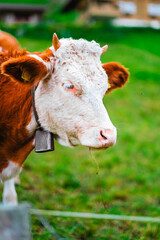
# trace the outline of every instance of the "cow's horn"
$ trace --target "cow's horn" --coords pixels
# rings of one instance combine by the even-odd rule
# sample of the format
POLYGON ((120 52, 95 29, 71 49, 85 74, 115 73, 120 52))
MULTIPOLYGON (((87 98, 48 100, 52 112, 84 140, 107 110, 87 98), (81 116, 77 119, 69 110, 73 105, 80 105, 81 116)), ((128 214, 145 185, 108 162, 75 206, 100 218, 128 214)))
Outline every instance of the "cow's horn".
POLYGON ((59 50, 60 45, 61 45, 56 33, 54 33, 53 36, 53 46, 55 50, 56 52, 58 48, 59 50))
POLYGON ((108 45, 106 45, 102 47, 102 51, 101 55, 105 53, 107 51, 108 47, 108 45))

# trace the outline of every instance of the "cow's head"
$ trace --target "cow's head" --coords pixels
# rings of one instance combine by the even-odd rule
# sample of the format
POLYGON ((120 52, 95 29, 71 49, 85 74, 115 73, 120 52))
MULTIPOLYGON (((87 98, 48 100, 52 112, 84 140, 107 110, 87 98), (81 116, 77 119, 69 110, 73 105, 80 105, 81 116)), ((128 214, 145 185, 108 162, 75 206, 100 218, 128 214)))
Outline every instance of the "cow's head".
POLYGON ((32 54, 9 60, 2 65, 2 72, 17 81, 30 84, 32 86, 37 85, 35 96, 36 107, 41 124, 43 128, 53 133, 60 144, 67 146, 83 145, 89 147, 102 149, 114 145, 116 141, 117 132, 109 117, 102 100, 105 94, 116 88, 122 87, 126 82, 128 78, 128 73, 124 67, 117 63, 113 63, 101 64, 100 55, 106 51, 107 46, 102 48, 95 41, 89 42, 82 39, 78 40, 68 39, 62 39, 60 41, 54 33, 53 42, 53 46, 45 54, 32 54))

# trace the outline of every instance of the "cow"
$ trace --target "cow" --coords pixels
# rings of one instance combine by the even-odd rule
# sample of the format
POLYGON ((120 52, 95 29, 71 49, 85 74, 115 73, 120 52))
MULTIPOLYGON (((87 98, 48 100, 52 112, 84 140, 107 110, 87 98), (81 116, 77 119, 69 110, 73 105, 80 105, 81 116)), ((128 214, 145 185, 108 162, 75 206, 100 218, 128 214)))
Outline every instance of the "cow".
MULTIPOLYGON (((8 33, 1 30, 0 31, 0 52, 12 51, 16 51, 21 49, 21 47, 19 43, 16 38, 12 35, 8 33)), ((20 180, 18 174, 15 178, 15 183, 18 184, 20 183, 20 180)))
POLYGON ((107 50, 107 46, 102 47, 94 41, 89 42, 83 39, 75 40, 71 38, 59 40, 56 34, 53 34, 53 45, 43 52, 31 53, 25 50, 0 53, 1 74, 0 75, 0 169, 0 180, 4 181, 3 202, 8 203, 17 204, 17 196, 14 184, 14 178, 21 170, 23 163, 29 154, 35 147, 35 135, 40 126, 45 132, 53 134, 56 141, 65 146, 72 147, 80 145, 95 149, 106 149, 114 145, 116 142, 117 133, 116 128, 112 123, 104 106, 102 100, 105 94, 109 93, 113 90, 121 87, 127 82, 129 74, 127 70, 119 63, 113 62, 102 64, 99 57, 107 50), (31 94, 34 87, 34 93, 34 102, 31 94))
POLYGON ((8 33, 5 32, 0 30, 0 52, 3 51, 9 51, 16 50, 20 50, 21 48, 18 42, 15 37, 14 37, 8 33))

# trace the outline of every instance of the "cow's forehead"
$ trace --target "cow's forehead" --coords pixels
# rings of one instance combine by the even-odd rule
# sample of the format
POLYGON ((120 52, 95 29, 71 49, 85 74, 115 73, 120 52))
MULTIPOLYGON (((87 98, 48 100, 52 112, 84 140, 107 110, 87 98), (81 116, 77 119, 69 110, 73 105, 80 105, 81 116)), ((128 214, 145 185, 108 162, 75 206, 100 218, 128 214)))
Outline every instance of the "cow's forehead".
POLYGON ((104 84, 107 88, 107 76, 102 67, 100 59, 100 56, 102 52, 102 49, 99 44, 94 41, 89 42, 89 41, 83 39, 75 40, 71 38, 67 39, 61 39, 60 41, 61 45, 59 49, 55 52, 53 47, 50 48, 53 52, 56 59, 55 69, 56 79, 58 79, 58 82, 64 82, 68 80, 69 80, 74 83, 78 83, 82 86, 87 84, 88 82, 88 87, 93 85, 93 83, 97 85, 99 82, 99 87, 104 89, 104 84))
POLYGON ((52 46, 51 48, 53 52, 56 57, 63 61, 64 59, 66 60, 72 56, 70 55, 76 55, 76 54, 82 57, 82 58, 86 56, 85 55, 93 55, 99 57, 100 57, 101 53, 102 53, 102 49, 99 44, 94 41, 89 42, 89 41, 83 39, 75 40, 71 38, 66 39, 62 38, 63 39, 60 39, 61 46, 60 47, 56 52, 52 46))
POLYGON ((71 38, 67 38, 69 39, 61 39, 60 42, 62 43, 61 48, 62 46, 61 50, 63 47, 65 51, 65 48, 67 52, 67 50, 72 51, 79 52, 80 54, 80 52, 84 53, 82 52, 92 53, 100 55, 102 52, 102 50, 99 44, 94 41, 89 42, 89 41, 83 39, 75 40, 71 38))

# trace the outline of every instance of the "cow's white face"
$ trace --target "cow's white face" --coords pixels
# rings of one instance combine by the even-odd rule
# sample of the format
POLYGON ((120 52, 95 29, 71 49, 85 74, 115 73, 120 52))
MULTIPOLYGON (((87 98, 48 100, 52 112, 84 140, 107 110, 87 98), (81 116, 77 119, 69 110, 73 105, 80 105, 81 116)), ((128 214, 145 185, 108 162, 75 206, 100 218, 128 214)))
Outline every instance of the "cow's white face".
POLYGON ((42 126, 47 130, 53 132, 56 136, 56 140, 61 144, 67 146, 74 146, 79 144, 95 148, 105 148, 114 145, 116 141, 116 129, 111 122, 102 101, 108 87, 108 78, 101 64, 100 57, 102 50, 98 44, 94 42, 89 42, 85 40, 62 39, 60 47, 56 52, 52 46, 51 49, 55 57, 55 63, 54 72, 52 73, 51 78, 40 82, 36 91, 36 106, 42 126))
MULTIPOLYGON (((53 42, 53 46, 43 54, 20 53, 18 58, 12 58, 2 64, 1 69, 2 73, 10 77, 15 81, 22 82, 31 86, 37 85, 35 96, 36 107, 41 124, 43 128, 55 134, 57 141, 66 146, 74 146, 79 144, 90 147, 102 149, 114 145, 116 141, 116 129, 111 122, 102 101, 105 94, 116 88, 121 87, 125 84, 128 78, 128 72, 123 66, 117 63, 108 63, 101 66, 100 55, 106 50, 106 46, 102 48, 95 41, 89 42, 82 39, 78 40, 68 39, 61 39, 60 42, 54 33, 53 42)), ((34 124, 30 124, 31 128, 35 130, 34 124)))

